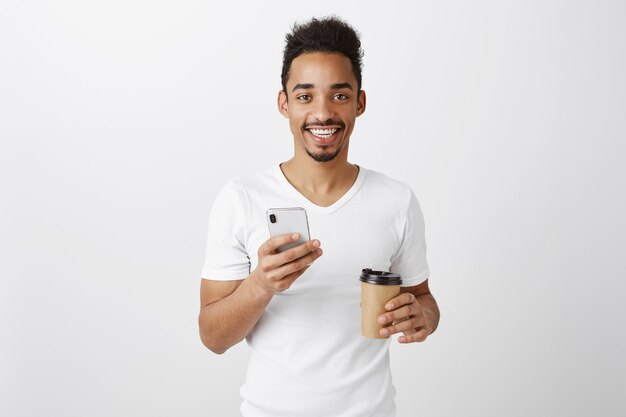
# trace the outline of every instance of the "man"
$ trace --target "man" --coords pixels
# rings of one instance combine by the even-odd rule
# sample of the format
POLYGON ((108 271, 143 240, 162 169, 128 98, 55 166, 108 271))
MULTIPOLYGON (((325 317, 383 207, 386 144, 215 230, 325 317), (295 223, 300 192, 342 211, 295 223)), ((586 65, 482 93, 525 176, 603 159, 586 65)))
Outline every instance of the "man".
POLYGON ((413 191, 405 184, 348 162, 349 140, 357 117, 365 112, 366 96, 361 87, 362 53, 358 36, 350 26, 336 18, 323 18, 294 26, 292 34, 287 34, 283 60, 282 89, 278 95, 278 110, 288 119, 294 142, 294 158, 260 173, 232 180, 225 185, 216 198, 210 214, 206 260, 202 272, 200 326, 201 339, 210 350, 220 354, 246 338, 251 352, 246 381, 241 390, 243 400, 241 411, 244 416, 316 416, 393 416, 396 412, 389 362, 389 338, 371 339, 361 336, 359 274, 367 267, 399 273, 404 280, 400 295, 390 300, 378 322, 393 324, 380 331, 382 336, 399 335, 399 343, 423 342, 436 328, 439 318, 438 306, 429 290, 423 215, 413 191), (289 234, 268 239, 267 208, 303 206, 307 211, 312 240, 277 254, 276 248, 299 238, 289 234))

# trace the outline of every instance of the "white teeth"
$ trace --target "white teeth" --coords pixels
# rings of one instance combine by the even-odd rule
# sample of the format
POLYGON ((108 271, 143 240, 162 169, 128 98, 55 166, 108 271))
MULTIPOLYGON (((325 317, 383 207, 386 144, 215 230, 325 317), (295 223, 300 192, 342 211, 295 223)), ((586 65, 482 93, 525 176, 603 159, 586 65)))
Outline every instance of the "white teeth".
POLYGON ((334 128, 335 129, 309 129, 311 133, 315 135, 315 136, 324 137, 328 137, 334 134, 338 129, 334 128))

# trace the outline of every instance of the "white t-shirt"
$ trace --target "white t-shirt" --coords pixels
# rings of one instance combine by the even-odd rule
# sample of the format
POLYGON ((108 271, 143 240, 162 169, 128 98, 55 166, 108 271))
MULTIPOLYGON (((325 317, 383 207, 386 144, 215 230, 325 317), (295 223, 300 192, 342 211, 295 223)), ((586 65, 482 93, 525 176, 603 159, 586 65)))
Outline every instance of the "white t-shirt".
POLYGON ((259 246, 269 238, 266 211, 270 208, 301 206, 307 210, 311 238, 320 240, 324 253, 289 289, 274 296, 254 328, 246 338, 251 353, 245 383, 240 390, 243 400, 240 410, 245 417, 319 417, 323 416, 346 417, 385 417, 396 416, 395 393, 389 365, 389 339, 371 339, 361 336, 359 274, 365 268, 390 271, 401 275, 404 287, 418 285, 429 277, 422 211, 414 194, 408 185, 361 166, 355 184, 337 201, 327 208, 315 205, 296 190, 285 178, 278 164, 266 171, 229 181, 217 195, 210 213, 206 257, 201 278, 216 280, 243 280, 257 267, 259 246))

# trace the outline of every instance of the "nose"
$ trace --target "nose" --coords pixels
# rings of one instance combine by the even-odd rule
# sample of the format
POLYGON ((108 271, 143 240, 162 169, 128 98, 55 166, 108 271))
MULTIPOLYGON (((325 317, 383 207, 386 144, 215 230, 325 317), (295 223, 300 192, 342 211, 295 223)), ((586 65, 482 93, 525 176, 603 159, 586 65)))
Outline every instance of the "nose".
POLYGON ((320 122, 325 122, 332 119, 335 115, 334 110, 332 104, 327 100, 316 100, 312 111, 311 116, 320 122))

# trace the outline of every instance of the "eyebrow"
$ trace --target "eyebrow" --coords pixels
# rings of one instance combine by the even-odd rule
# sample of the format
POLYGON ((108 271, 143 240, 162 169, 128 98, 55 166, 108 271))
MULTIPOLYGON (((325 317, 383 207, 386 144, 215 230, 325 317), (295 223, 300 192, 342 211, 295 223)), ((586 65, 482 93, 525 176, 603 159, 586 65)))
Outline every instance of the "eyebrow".
MULTIPOLYGON (((353 90, 353 88, 348 82, 345 82, 341 83, 337 83, 330 85, 331 89, 346 89, 353 90)), ((310 89, 314 88, 314 84, 308 83, 297 83, 292 90, 292 92, 293 92, 298 89, 310 89)))
POLYGON ((293 93, 296 89, 310 89, 314 87, 314 85, 309 83, 297 83, 292 90, 293 93))
POLYGON ((333 84, 331 85, 331 89, 348 89, 353 90, 352 86, 347 82, 342 82, 344 83, 339 83, 333 84))

